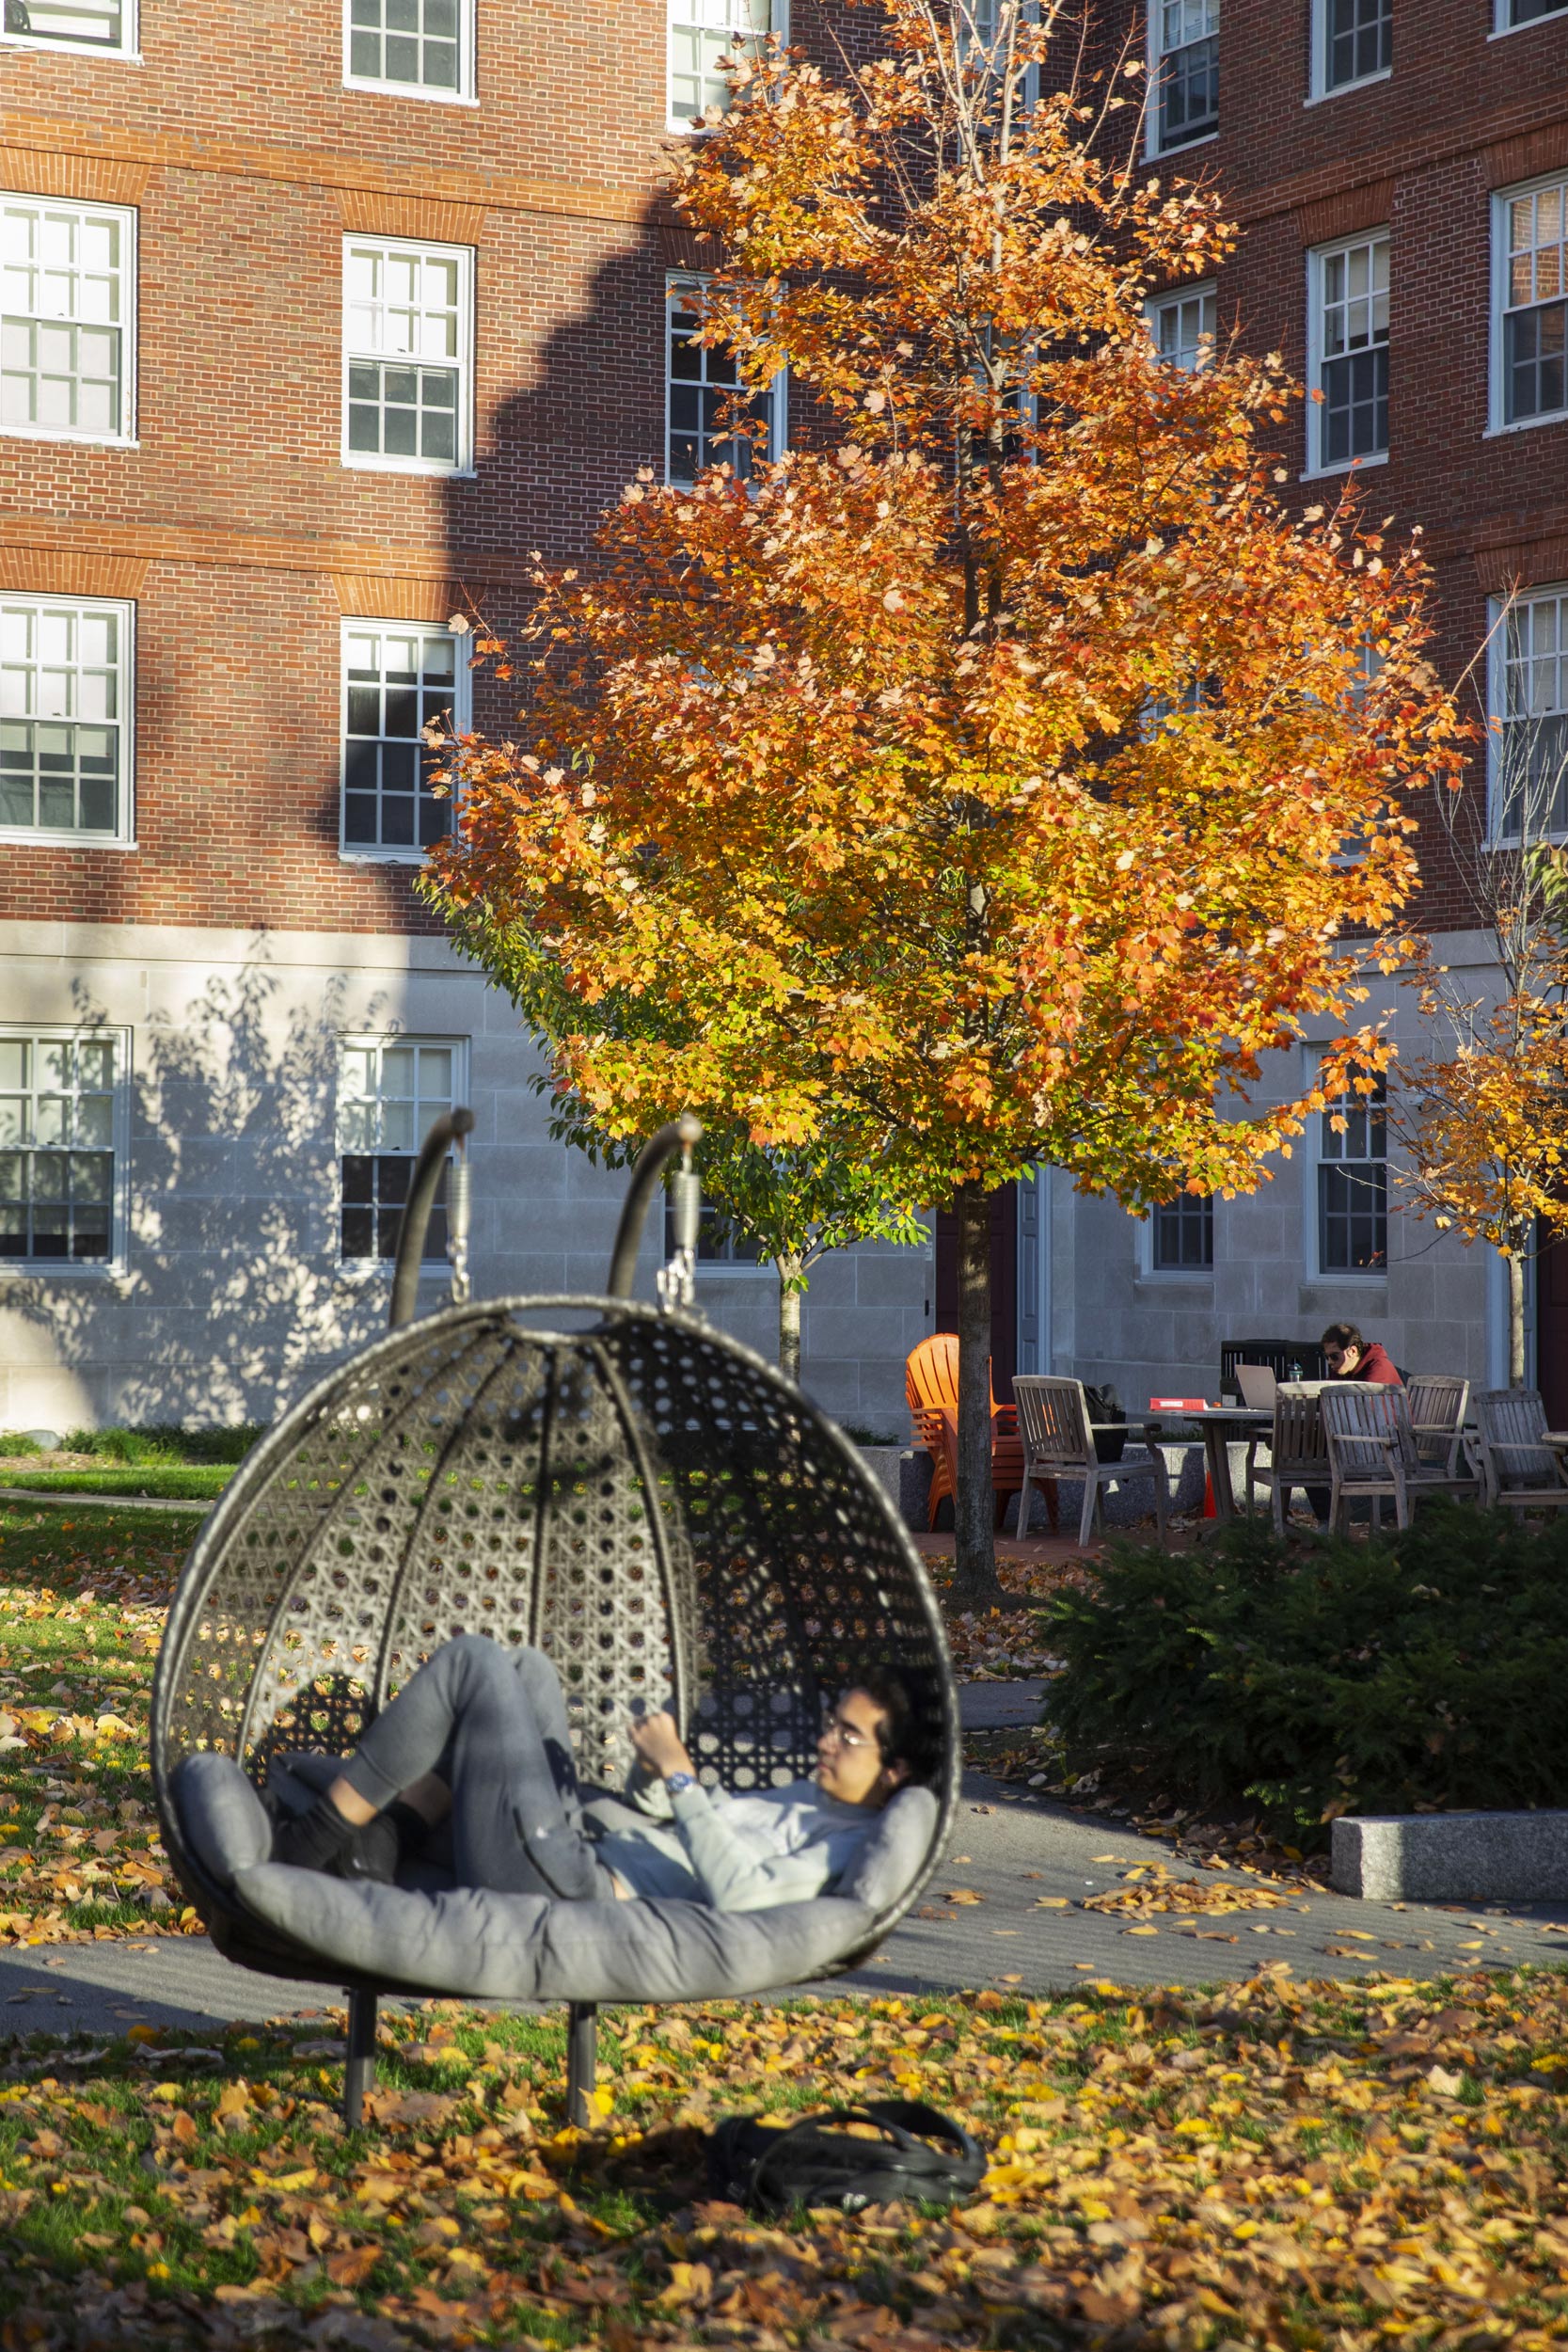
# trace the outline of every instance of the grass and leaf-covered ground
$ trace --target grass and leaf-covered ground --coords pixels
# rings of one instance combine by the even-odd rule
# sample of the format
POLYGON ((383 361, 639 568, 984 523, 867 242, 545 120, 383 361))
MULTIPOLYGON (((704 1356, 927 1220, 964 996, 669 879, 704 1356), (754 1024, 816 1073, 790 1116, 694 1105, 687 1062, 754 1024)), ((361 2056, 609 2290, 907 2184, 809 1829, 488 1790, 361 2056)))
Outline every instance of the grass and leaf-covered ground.
MULTIPOLYGON (((0 2058, 0 2348, 122 2346, 509 2344, 699 2345, 960 2352, 1214 2352, 1253 2344, 1321 2352, 1558 2345, 1568 2340, 1568 1980, 1555 1971, 1301 1985, 1279 1967, 1223 1991, 1132 1992, 1095 1979, 1056 1999, 876 1996, 607 2011, 601 2022, 601 2113, 587 2135, 564 2127, 561 2021, 479 2014, 450 2002, 384 2015, 372 2125, 351 2135, 340 2122, 341 2014, 189 2035, 143 2026, 89 2042, 25 2036, 31 2007, 8 2007, 0 2058), (992 2159, 980 2193, 953 2214, 886 2207, 849 2219, 819 2211, 764 2224, 715 2198, 704 2168, 704 2133, 734 2110, 780 2114, 880 2095, 928 2100, 980 2134, 992 2159)), ((196 1929, 158 1848, 144 1745, 152 1658, 185 1534, 152 1514, 8 1506, 0 1518, 0 1935, 69 1965, 61 1942, 196 1929)))

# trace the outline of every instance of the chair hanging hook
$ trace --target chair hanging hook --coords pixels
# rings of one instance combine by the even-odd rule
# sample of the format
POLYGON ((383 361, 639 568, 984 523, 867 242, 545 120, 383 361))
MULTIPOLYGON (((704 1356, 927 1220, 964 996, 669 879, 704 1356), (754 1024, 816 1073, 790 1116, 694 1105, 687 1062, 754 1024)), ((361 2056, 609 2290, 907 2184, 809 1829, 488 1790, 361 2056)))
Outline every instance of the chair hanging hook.
POLYGON ((468 1253, 471 1204, 471 1171, 466 1133, 458 1132, 455 1155, 448 1168, 448 1226, 447 1255, 451 1265, 450 1291, 451 1303, 457 1307, 467 1303, 471 1295, 468 1253))
POLYGON ((681 1165, 670 1185, 674 1246, 672 1256, 656 1279, 660 1305, 666 1310, 694 1311, 696 1300, 694 1272, 701 1210, 701 1183, 692 1162, 689 1143, 683 1143, 681 1165))
MULTIPOLYGON (((703 1133, 700 1121, 689 1111, 660 1128, 642 1149, 634 1167, 617 1231, 606 1293, 611 1299, 630 1297, 641 1234, 648 1207, 668 1160, 679 1150, 683 1156, 681 1182, 688 1179, 692 1188, 689 1246, 694 1256, 700 1197, 697 1179, 690 1166, 690 1152, 703 1133)), ((680 1254, 682 1210, 677 1193, 677 1260, 680 1254)), ((659 1278, 659 1296, 668 1305, 663 1273, 659 1278)))

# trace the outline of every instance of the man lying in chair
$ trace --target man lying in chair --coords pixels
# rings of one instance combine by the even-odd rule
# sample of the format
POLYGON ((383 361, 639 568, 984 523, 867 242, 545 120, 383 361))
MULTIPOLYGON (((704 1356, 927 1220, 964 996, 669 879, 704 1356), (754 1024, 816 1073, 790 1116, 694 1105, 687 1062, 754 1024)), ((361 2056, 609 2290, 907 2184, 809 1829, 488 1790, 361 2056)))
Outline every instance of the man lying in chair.
POLYGON ((439 1649, 379 1714, 341 1772, 306 1811, 276 1826, 273 1860, 351 1878, 390 1882, 449 1815, 457 1883, 577 1899, 677 1898, 736 1913, 809 1899, 830 1890, 858 1856, 883 1805, 917 1773, 911 1704, 902 1684, 879 1671, 868 1672, 843 1692, 820 1738, 814 1778, 735 1797, 703 1788, 672 1716, 659 1712, 634 1722, 630 1738, 664 1816, 592 1836, 581 1806, 561 1686, 551 1662, 537 1649, 505 1650, 483 1635, 461 1635, 439 1649))

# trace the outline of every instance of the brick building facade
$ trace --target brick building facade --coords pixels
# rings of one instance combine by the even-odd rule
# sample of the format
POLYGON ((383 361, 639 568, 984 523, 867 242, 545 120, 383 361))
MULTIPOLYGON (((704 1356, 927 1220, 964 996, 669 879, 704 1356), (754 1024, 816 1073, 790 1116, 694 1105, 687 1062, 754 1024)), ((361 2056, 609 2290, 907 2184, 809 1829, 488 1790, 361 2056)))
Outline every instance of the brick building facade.
MULTIPOLYGON (((1365 474, 1372 516, 1422 528, 1439 598, 1438 659, 1450 680, 1478 668, 1468 715, 1512 723, 1529 706, 1548 748, 1568 745, 1568 0, 1153 0, 1134 26, 1152 66, 1146 150, 1155 170, 1212 174, 1241 231, 1235 252, 1206 289, 1186 288, 1149 307, 1155 337, 1173 364, 1193 364, 1204 332, 1273 352, 1324 400, 1298 410, 1280 452, 1302 504, 1336 496, 1352 459, 1365 474), (1512 586, 1521 595, 1515 622, 1481 652, 1512 586)), ((1357 1321, 1411 1368, 1464 1372, 1481 1384, 1507 1379, 1501 1268, 1483 1248, 1467 1252, 1397 1214, 1375 1118, 1335 1138, 1324 1123, 1259 1194, 1194 1216, 1132 1221, 1119 1209, 1051 1185, 1043 1307, 1054 1368, 1118 1381, 1134 1404, 1158 1391, 1213 1393, 1223 1340, 1314 1338, 1330 1318, 1357 1321)), ((1423 832, 1424 889, 1407 917, 1434 935, 1443 961, 1487 987, 1490 951, 1436 827, 1423 832)), ((1557 1410, 1568 1410, 1568 1308, 1554 1303, 1563 1285, 1550 1256, 1544 1263, 1541 1362, 1557 1410)), ((1413 1003, 1393 987, 1385 1005, 1402 1040, 1415 1038, 1413 1003)), ((1104 34, 1119 40, 1132 14, 1117 4, 1101 11, 1104 34)), ((1309 1074, 1310 1052, 1281 1079, 1294 1090, 1309 1074)), ((1484 755, 1470 787, 1478 809, 1487 797, 1484 755)))
MULTIPOLYGON (((734 10, 712 0, 624 0, 546 11, 502 0, 325 0, 265 17, 218 0, 7 0, 0 43, 0 210, 6 230, 0 424, 0 1428, 100 1420, 261 1416, 385 1318, 387 1235, 416 1126, 449 1096, 475 1104, 476 1286, 490 1293, 597 1290, 622 1187, 549 1141, 512 1009, 451 953, 410 885, 438 810, 419 787, 417 723, 467 691, 454 611, 513 627, 530 550, 570 556, 637 467, 666 462, 668 279, 689 262, 689 240, 659 215, 660 142, 700 101, 734 10)), ((806 1310, 807 1383, 844 1415, 891 1428, 930 1287, 924 1255, 864 1249, 823 1270, 806 1310)), ((705 1268, 711 1311, 769 1351, 775 1295, 766 1270, 705 1268)), ((474 720, 500 726, 509 709, 481 678, 474 720)))

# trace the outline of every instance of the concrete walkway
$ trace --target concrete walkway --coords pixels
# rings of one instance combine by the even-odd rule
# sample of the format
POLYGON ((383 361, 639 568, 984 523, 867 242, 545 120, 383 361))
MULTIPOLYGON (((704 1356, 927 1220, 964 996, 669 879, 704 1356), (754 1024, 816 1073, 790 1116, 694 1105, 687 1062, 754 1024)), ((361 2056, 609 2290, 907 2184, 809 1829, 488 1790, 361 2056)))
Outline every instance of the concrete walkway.
MULTIPOLYGON (((811 1989, 934 1994, 991 1988, 1032 1994, 1063 1993, 1101 1979, 1130 1986, 1234 1981, 1285 1962, 1297 1978, 1357 1979, 1374 1970, 1416 1979, 1528 1962, 1549 1965, 1568 1956, 1568 1936, 1548 1932, 1548 1921, 1568 1926, 1568 1903, 1519 1911, 1372 1904, 1329 1894, 1291 1894, 1286 1909, 1191 1916, 1164 1912, 1138 1923, 1078 1908, 1085 1896, 1116 1889, 1129 1868, 1155 1864, 1211 1885, 1218 1875, 1174 1865, 1168 1846, 988 1778, 969 1774, 949 1852, 920 1900, 866 1968, 811 1989), (1130 1923, 1155 1929, 1155 1933, 1130 1934, 1130 1923)), ((0 2032, 122 2034, 135 2023, 168 2027, 199 2040, 229 2021, 307 2015, 341 2004, 341 1988, 257 1976, 226 1963, 204 1937, 162 1939, 0 1950, 0 2032)), ((1018 1681, 964 1686, 964 1722, 972 1729, 1037 1722, 1042 1684, 1018 1681)))

